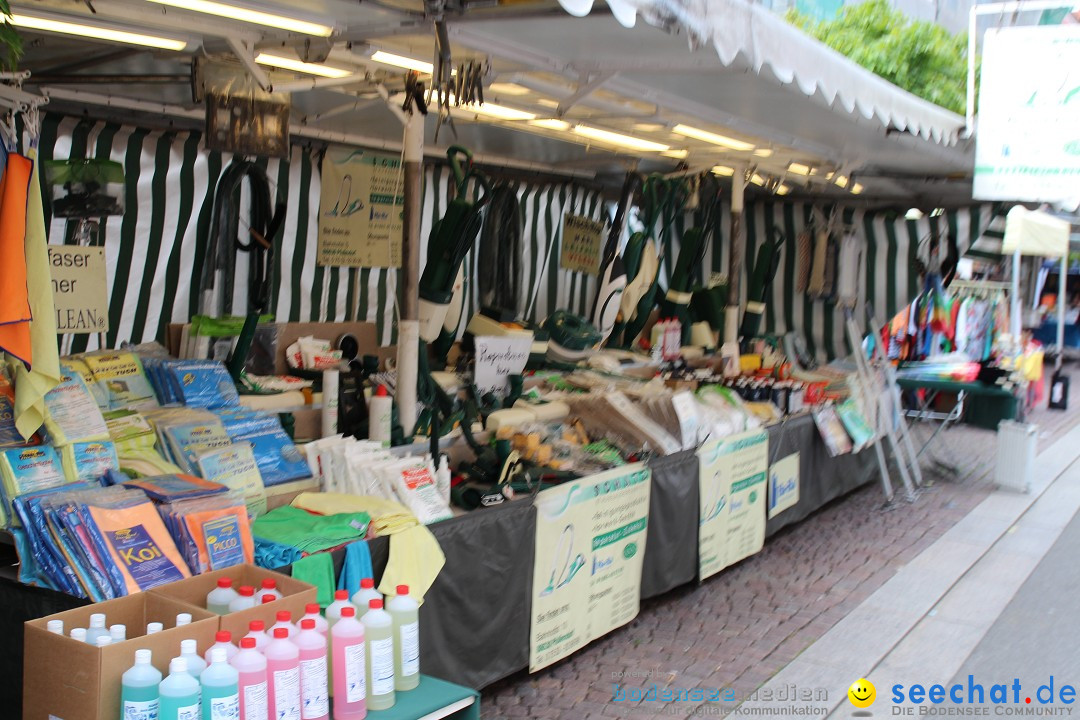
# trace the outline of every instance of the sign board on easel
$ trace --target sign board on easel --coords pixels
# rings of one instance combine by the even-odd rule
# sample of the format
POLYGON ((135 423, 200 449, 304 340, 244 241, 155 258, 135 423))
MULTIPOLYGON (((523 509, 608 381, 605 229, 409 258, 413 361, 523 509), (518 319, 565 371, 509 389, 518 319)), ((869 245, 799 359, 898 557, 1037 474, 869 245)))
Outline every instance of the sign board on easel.
POLYGON ((48 249, 50 270, 52 282, 57 333, 84 334, 107 332, 109 328, 107 281, 104 249, 100 247, 90 247, 67 245, 50 245, 48 249))

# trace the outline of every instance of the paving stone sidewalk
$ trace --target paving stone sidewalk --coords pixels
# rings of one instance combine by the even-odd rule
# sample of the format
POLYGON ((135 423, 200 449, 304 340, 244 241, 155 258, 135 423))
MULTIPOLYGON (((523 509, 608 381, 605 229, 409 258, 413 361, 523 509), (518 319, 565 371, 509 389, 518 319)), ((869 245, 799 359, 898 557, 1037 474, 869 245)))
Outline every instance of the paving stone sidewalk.
MULTIPOLYGON (((992 489, 992 471, 996 449, 996 433, 960 425, 947 431, 948 445, 964 456, 957 459, 967 467, 960 477, 926 476, 935 482, 913 505, 902 502, 883 512, 880 486, 874 482, 828 505, 804 521, 768 539, 762 552, 698 585, 692 584, 642 603, 638 618, 567 659, 536 674, 519 673, 482 690, 482 709, 484 719, 521 718, 572 719, 636 717, 684 717, 698 702, 670 703, 667 707, 647 702, 634 707, 611 702, 615 682, 625 687, 732 688, 736 697, 744 697, 764 683, 981 502, 992 489)), ((1040 451, 1080 421, 1079 402, 1068 412, 1038 410, 1028 420, 1040 425, 1040 451)), ((916 437, 930 434, 920 427, 916 437)))

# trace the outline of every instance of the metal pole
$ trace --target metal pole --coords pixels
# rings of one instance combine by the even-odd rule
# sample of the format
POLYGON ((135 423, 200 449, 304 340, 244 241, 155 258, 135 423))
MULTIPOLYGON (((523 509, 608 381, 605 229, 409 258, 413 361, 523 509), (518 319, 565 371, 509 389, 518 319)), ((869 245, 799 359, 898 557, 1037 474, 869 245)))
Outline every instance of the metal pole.
POLYGON ((405 125, 403 158, 404 188, 403 230, 400 278, 400 318, 398 338, 397 373, 396 387, 399 417, 407 439, 411 437, 417 418, 418 357, 420 340, 418 315, 419 297, 423 164, 424 144, 424 116, 414 107, 405 125))
POLYGON ((966 113, 965 133, 969 138, 974 132, 974 121, 976 110, 976 72, 975 68, 977 47, 977 21, 978 15, 974 6, 969 11, 968 41, 967 56, 967 80, 966 113))
POLYGON ((1063 358, 1065 321, 1065 310, 1067 298, 1068 251, 1062 256, 1059 277, 1059 289, 1057 307, 1057 327, 1056 342, 1058 347, 1058 351, 1055 363, 1055 370, 1060 370, 1063 358))
POLYGON ((725 312, 724 337, 721 349, 721 368, 724 375, 729 377, 737 375, 741 372, 740 365, 738 336, 741 296, 740 288, 743 265, 744 244, 742 234, 742 215, 744 206, 745 168, 738 167, 732 177, 732 192, 729 252, 728 291, 727 306, 725 312))
POLYGON ((1011 293, 1011 310, 1010 333, 1013 337, 1014 342, 1019 346, 1022 325, 1021 321, 1020 286, 1020 276, 1021 254, 1019 247, 1014 252, 1012 264, 1011 293))

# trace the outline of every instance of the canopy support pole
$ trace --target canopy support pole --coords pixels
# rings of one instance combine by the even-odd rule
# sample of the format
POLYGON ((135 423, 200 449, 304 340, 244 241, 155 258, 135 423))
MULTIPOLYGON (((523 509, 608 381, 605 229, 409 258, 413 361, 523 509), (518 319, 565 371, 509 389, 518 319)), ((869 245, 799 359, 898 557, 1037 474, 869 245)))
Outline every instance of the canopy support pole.
POLYGON ((1010 290, 1011 296, 1011 304, 1010 333, 1013 337, 1015 343, 1019 346, 1022 325, 1021 320, 1020 279, 1021 254, 1019 244, 1013 255, 1012 266, 1011 286, 1010 290))
POLYGON ((1055 371, 1059 371, 1062 365, 1064 350, 1065 310, 1067 299, 1067 284, 1068 262, 1068 254, 1062 255, 1059 276, 1059 288, 1057 306, 1057 329, 1056 340, 1058 351, 1055 363, 1055 371))
POLYGON ((420 341, 418 312, 419 296, 424 138, 424 116, 415 106, 410 109, 405 125, 403 159, 404 187, 403 236, 400 277, 401 297, 398 343, 396 391, 400 423, 404 429, 407 441, 411 438, 417 419, 418 360, 420 341))
POLYGON ((743 269, 744 245, 742 235, 742 216, 744 207, 745 175, 745 168, 738 167, 732 177, 732 190, 729 251, 728 288, 727 308, 725 312, 724 335, 721 353, 723 374, 727 376, 738 375, 740 371, 739 362, 738 330, 739 326, 741 295, 740 281, 743 269))

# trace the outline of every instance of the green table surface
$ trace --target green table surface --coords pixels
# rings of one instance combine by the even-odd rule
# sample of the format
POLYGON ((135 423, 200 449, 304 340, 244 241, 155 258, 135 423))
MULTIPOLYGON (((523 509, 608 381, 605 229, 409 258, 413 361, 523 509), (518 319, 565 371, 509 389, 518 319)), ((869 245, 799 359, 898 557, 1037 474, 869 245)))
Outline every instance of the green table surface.
POLYGON ((409 691, 396 693, 396 704, 387 710, 368 710, 367 718, 374 720, 417 720, 433 715, 437 717, 450 717, 462 720, 478 720, 480 715, 480 694, 474 690, 422 674, 418 687, 409 691), (470 699, 473 701, 467 706, 446 714, 439 714, 442 710, 470 699))
POLYGON ((909 378, 897 378, 897 385, 906 390, 913 390, 922 389, 945 392, 958 392, 963 391, 972 395, 1005 396, 1012 396, 1011 392, 1001 387, 988 385, 978 382, 964 382, 948 380, 936 380, 909 378))

